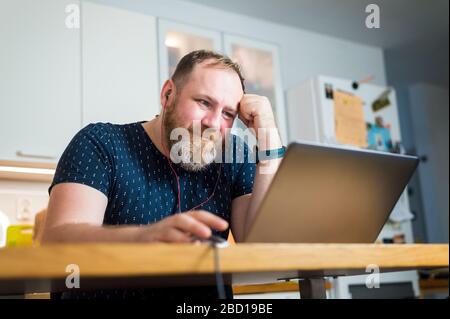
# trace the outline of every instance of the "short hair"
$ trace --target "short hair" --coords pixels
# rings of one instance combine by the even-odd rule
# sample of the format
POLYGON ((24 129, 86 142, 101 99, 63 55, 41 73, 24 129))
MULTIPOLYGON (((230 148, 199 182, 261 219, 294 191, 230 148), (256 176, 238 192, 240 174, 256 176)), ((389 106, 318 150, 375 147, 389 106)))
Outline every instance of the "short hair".
POLYGON ((245 86, 244 82, 245 80, 242 74, 240 66, 234 62, 228 57, 219 53, 213 51, 205 50, 197 50, 189 53, 182 58, 179 62, 172 76, 172 80, 178 89, 182 90, 181 89, 187 81, 195 66, 205 61, 210 60, 214 60, 207 64, 208 66, 225 68, 236 72, 239 77, 243 91, 245 92, 245 86))

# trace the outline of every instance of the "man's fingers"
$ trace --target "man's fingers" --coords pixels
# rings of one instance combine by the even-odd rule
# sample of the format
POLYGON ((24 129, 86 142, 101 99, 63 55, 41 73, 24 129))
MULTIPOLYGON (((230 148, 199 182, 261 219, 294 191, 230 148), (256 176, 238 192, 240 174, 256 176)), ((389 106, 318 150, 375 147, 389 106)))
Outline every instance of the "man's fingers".
POLYGON ((201 210, 197 210, 197 211, 188 212, 187 214, 193 217, 199 221, 205 224, 211 228, 221 231, 227 230, 228 226, 228 222, 221 218, 209 212, 201 210))
POLYGON ((246 119, 243 115, 239 113, 238 117, 244 124, 244 125, 248 127, 249 125, 249 123, 250 121, 246 119))
POLYGON ((164 235, 162 239, 163 242, 174 243, 174 242, 179 243, 188 243, 192 241, 191 237, 186 233, 175 228, 169 228, 164 234, 164 235))
POLYGON ((184 213, 173 216, 171 223, 172 226, 186 233, 191 233, 191 234, 201 238, 209 238, 212 234, 210 227, 204 223, 198 220, 192 216, 186 213, 184 213))
POLYGON ((209 238, 212 234, 211 228, 221 231, 227 230, 228 226, 228 222, 221 218, 211 213, 204 211, 192 211, 186 213, 178 214, 171 217, 168 221, 171 228, 183 233, 188 239, 192 235, 205 239, 209 238))

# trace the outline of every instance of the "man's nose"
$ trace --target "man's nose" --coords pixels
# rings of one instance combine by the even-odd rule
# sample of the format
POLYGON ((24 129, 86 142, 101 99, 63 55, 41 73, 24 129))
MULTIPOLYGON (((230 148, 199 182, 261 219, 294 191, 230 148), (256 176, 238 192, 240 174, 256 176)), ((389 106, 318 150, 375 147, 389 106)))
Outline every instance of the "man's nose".
POLYGON ((219 112, 211 112, 206 116, 205 116, 202 122, 202 123, 205 127, 214 129, 219 130, 220 130, 221 126, 221 113, 219 112))

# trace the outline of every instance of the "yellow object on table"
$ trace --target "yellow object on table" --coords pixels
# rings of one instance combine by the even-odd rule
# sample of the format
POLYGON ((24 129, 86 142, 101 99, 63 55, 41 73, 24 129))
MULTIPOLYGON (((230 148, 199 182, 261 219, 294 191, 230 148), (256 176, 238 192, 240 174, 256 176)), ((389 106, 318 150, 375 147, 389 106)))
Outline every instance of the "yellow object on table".
POLYGON ((12 225, 7 228, 6 245, 8 247, 28 246, 32 246, 33 242, 33 225, 29 224, 25 224, 21 225, 12 225))

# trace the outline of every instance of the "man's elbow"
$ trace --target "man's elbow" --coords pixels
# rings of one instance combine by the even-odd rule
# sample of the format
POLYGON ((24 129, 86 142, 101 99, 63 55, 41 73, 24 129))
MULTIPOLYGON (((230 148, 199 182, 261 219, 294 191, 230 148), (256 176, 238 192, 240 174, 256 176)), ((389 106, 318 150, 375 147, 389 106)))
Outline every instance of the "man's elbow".
POLYGON ((64 234, 67 234, 67 229, 66 225, 61 225, 63 226, 46 227, 42 232, 40 239, 41 245, 56 243, 60 243, 65 241, 65 237, 64 234))
POLYGON ((55 230, 50 228, 43 231, 41 236, 40 237, 40 242, 42 245, 54 243, 58 242, 57 236, 56 236, 55 232, 56 232, 55 230))

